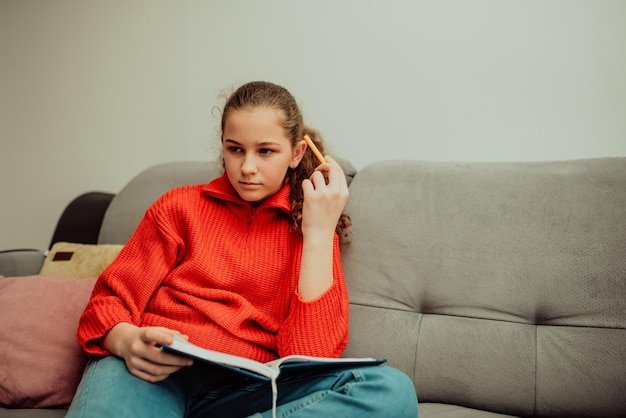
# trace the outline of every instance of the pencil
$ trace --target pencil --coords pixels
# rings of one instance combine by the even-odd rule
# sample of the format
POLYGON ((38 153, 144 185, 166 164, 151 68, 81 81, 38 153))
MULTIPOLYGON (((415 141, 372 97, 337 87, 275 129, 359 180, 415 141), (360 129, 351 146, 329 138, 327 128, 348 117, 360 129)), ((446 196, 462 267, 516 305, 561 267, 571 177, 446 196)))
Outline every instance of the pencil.
POLYGON ((311 139, 308 135, 304 135, 304 139, 308 146, 312 151, 318 159, 320 162, 322 164, 327 162, 318 149, 311 139))

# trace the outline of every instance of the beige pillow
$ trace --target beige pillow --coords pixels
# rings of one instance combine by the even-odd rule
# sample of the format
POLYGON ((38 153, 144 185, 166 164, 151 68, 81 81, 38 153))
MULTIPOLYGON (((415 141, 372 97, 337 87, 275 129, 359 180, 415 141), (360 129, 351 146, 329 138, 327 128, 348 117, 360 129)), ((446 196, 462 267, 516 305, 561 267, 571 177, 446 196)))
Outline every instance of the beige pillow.
POLYGON ((84 244, 61 242, 57 242, 53 246, 46 258, 40 272, 41 276, 83 278, 98 277, 103 270, 114 260, 124 245, 104 244, 84 244))

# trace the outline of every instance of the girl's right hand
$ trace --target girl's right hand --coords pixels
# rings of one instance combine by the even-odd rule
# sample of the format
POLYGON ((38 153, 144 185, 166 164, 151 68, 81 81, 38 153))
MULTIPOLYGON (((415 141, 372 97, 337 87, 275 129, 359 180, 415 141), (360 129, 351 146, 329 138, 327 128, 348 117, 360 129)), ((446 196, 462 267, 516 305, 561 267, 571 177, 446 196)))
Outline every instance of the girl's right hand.
POLYGON ((193 360, 166 352, 160 349, 161 344, 171 344, 175 334, 188 338, 176 331, 161 327, 138 327, 129 323, 118 323, 105 335, 104 344, 105 348, 113 354, 124 359, 129 372, 133 375, 147 381, 155 383, 163 380, 183 367, 193 365, 193 360))
POLYGON ((304 180, 302 184, 304 199, 302 213, 302 232, 305 239, 320 233, 332 241, 338 221, 348 201, 349 191, 344 172, 338 163, 328 155, 324 158, 328 161, 320 164, 309 178, 304 180))

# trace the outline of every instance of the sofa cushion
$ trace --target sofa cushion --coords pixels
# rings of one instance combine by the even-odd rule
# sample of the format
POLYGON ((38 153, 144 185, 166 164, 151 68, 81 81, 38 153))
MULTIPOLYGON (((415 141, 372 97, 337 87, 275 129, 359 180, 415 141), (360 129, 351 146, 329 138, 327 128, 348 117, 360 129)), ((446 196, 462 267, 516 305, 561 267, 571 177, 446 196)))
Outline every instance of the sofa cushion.
POLYGON ((346 209, 352 218, 351 245, 342 252, 343 266, 352 304, 350 342, 344 354, 352 357, 381 356, 413 377, 420 402, 446 403, 518 416, 604 417, 625 415, 626 363, 624 359, 626 340, 626 158, 605 158, 560 162, 486 163, 386 161, 374 163, 361 169, 350 186, 350 199, 346 209))
POLYGON ((57 242, 53 246, 45 260, 39 274, 44 276, 57 277, 68 277, 81 278, 98 277, 103 270, 113 261, 124 245, 104 244, 98 245, 61 242, 57 242))
POLYGON ((0 405, 7 407, 22 408, 44 408, 67 407, 71 401, 82 374, 86 359, 76 340, 76 333, 79 317, 86 304, 95 283, 95 278, 82 279, 35 276, 9 277, 0 276, 0 369, 0 405))

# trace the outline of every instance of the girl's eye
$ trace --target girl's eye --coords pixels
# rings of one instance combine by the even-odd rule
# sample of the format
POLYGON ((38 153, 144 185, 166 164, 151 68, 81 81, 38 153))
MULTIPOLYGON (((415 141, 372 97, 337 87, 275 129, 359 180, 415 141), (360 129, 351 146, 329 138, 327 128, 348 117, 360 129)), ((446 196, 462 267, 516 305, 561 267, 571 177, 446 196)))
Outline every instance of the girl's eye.
POLYGON ((232 153, 237 153, 242 151, 241 147, 231 146, 227 148, 228 151, 232 153))
POLYGON ((269 149, 264 148, 259 151, 261 154, 268 155, 272 154, 274 151, 270 149, 269 149))

